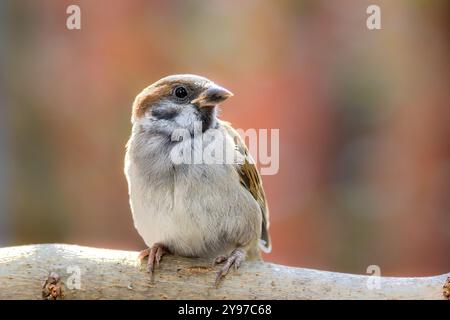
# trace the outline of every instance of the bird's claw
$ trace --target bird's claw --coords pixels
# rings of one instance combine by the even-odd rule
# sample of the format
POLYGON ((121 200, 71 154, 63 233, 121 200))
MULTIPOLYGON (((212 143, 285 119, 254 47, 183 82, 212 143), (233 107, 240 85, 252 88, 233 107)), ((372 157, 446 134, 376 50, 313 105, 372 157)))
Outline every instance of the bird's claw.
POLYGON ((214 259, 213 265, 215 266, 222 263, 228 259, 228 257, 224 255, 220 255, 214 259))
POLYGON ((155 263, 157 267, 159 267, 161 259, 163 255, 169 252, 162 244, 156 243, 150 248, 144 250, 140 252, 138 258, 141 262, 146 257, 148 256, 147 267, 147 272, 150 273, 152 283, 154 279, 154 273, 155 263))
POLYGON ((149 248, 143 250, 139 253, 138 258, 138 259, 141 263, 148 255, 149 257, 150 250, 149 248))
POLYGON ((235 249, 228 257, 224 256, 219 256, 214 260, 214 264, 219 264, 225 262, 225 263, 220 269, 217 274, 215 281, 215 286, 216 288, 220 285, 220 280, 225 277, 228 273, 232 265, 233 267, 234 265, 234 269, 238 269, 243 261, 245 260, 245 254, 244 250, 240 249, 235 249))

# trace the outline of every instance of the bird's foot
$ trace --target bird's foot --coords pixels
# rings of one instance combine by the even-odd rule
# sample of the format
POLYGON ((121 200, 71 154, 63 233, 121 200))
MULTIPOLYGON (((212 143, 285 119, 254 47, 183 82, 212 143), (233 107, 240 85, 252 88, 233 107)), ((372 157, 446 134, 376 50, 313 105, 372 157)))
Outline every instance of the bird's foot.
POLYGON ((221 279, 225 277, 228 273, 232 265, 236 269, 238 269, 243 261, 245 260, 246 255, 244 250, 240 248, 237 248, 228 256, 221 255, 217 257, 214 261, 214 265, 224 263, 224 264, 220 269, 217 274, 215 282, 215 287, 217 288, 219 284, 221 279))
POLYGON ((157 243, 150 248, 144 250, 139 253, 138 259, 141 261, 145 259, 148 255, 147 268, 147 272, 150 273, 152 282, 154 279, 154 272, 155 264, 159 267, 160 262, 163 255, 171 252, 167 249, 164 245, 157 243))

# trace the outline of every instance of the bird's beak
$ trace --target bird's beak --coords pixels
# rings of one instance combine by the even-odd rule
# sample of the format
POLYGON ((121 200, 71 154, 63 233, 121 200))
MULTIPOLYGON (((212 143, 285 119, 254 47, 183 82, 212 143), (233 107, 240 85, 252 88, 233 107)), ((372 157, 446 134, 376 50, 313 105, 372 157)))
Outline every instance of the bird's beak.
POLYGON ((204 91, 195 99, 190 102, 200 107, 206 107, 210 106, 210 107, 214 106, 232 96, 234 94, 228 90, 224 88, 214 84, 209 87, 204 91))

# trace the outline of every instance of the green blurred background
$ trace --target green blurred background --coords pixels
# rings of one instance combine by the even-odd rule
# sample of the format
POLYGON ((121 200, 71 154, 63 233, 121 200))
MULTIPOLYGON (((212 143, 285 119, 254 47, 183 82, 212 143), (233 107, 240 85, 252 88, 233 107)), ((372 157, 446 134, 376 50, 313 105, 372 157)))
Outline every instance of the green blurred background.
POLYGON ((383 275, 428 275, 450 271, 450 62, 450 2, 437 0, 363 1, 359 0, 287 1, 140 1, 101 0, 91 1, 22 0, 14 1, 2 0, 0 4, 0 246, 50 242, 61 242, 121 249, 141 250, 144 244, 133 227, 123 172, 124 147, 129 135, 131 103, 140 90, 163 76, 176 73, 196 73, 207 77, 230 89, 236 95, 223 106, 222 117, 238 128, 280 128, 280 169, 277 175, 263 177, 270 208, 273 252, 265 258, 276 263, 364 274, 368 265, 379 265, 383 275), (371 31, 366 28, 366 9, 371 3, 381 6, 382 30, 371 31), (82 30, 66 29, 66 7, 72 4, 81 6, 82 30))

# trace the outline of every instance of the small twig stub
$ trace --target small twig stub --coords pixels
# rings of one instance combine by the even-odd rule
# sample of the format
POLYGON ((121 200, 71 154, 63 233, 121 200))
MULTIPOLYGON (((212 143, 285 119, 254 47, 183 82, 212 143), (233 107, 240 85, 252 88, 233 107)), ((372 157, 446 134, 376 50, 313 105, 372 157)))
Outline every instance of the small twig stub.
POLYGON ((61 281, 60 277, 57 273, 53 272, 51 272, 45 281, 44 281, 42 289, 42 298, 45 300, 54 300, 63 299, 64 295, 61 281))
POLYGON ((444 289, 443 292, 444 297, 445 297, 450 300, 450 278, 449 276, 444 284, 443 289, 444 289))

